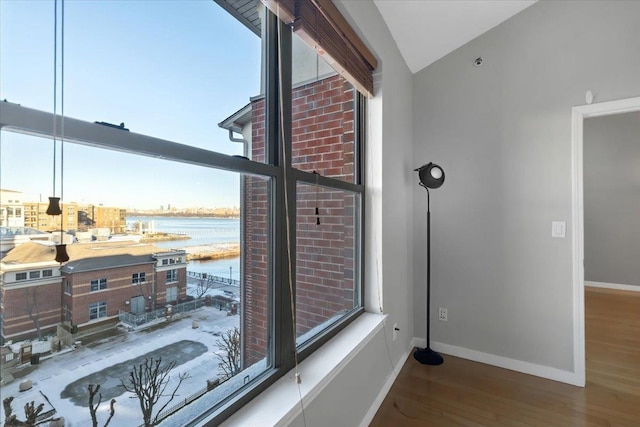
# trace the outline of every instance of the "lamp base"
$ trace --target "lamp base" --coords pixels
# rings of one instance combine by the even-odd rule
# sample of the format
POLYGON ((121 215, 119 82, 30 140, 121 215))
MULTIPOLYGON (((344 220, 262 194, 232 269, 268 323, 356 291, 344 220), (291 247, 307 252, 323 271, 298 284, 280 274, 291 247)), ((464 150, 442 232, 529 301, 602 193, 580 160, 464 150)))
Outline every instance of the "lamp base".
POLYGON ((433 365, 439 365, 443 363, 443 357, 438 353, 427 347, 423 349, 417 348, 413 355, 416 360, 422 364, 433 365))

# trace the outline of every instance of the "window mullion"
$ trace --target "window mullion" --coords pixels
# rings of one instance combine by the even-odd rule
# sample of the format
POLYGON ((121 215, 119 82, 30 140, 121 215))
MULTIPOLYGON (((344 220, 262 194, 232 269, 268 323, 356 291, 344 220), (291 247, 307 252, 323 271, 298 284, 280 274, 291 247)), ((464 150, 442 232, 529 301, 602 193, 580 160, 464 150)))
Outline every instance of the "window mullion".
POLYGON ((291 66, 292 56, 290 27, 278 21, 280 27, 277 36, 279 43, 278 53, 279 57, 278 62, 272 69, 278 70, 277 95, 279 101, 277 107, 278 115, 275 119, 279 125, 278 142, 278 163, 283 171, 278 193, 282 194, 281 203, 276 203, 277 215, 277 223, 283 232, 276 231, 275 236, 280 242, 279 249, 276 253, 279 257, 280 277, 276 277, 275 285, 276 299, 280 303, 274 307, 277 321, 276 350, 278 354, 277 360, 281 363, 280 367, 287 370, 294 366, 295 344, 295 323, 293 319, 292 299, 295 294, 295 214, 296 184, 291 165, 292 144, 291 139, 291 101, 292 83, 291 66), (288 285, 293 282, 293 289, 288 285), (290 220, 287 223, 287 214, 290 220))
MULTIPOLYGON (((294 242, 293 236, 288 240, 285 231, 287 227, 286 212, 296 212, 292 204, 294 199, 295 183, 285 182, 285 174, 291 182, 292 176, 290 167, 291 139, 290 101, 291 85, 291 47, 291 29, 270 13, 267 30, 266 75, 266 151, 268 162, 279 167, 282 172, 275 178, 272 207, 274 230, 272 259, 274 267, 272 289, 272 315, 273 323, 271 337, 274 359, 273 366, 286 371, 293 366, 293 353, 295 346, 291 305, 291 294, 289 286, 289 253, 295 252, 288 249, 288 241, 294 242), (288 200, 284 197, 287 190, 288 200)), ((288 231, 295 230, 295 224, 290 222, 288 231)))

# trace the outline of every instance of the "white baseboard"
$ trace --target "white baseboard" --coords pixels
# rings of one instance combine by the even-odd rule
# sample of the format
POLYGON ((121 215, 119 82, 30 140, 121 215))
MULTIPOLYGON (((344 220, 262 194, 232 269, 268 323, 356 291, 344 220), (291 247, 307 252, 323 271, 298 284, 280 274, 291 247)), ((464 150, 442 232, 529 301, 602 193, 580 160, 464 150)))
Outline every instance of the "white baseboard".
POLYGON ((585 286, 592 287, 610 289, 618 290, 631 291, 640 292, 640 286, 638 285, 619 284, 611 283, 597 282, 589 281, 585 281, 584 284, 585 286))
POLYGON ((413 337, 412 341, 411 342, 412 347, 424 348, 426 345, 426 339, 422 338, 413 337))
MULTIPOLYGON (((576 372, 566 371, 550 367, 482 352, 438 342, 432 342, 430 347, 434 350, 441 353, 494 366, 519 372, 544 378, 569 384, 582 387, 584 386, 576 372)), ((425 347, 426 339, 414 337, 412 341, 418 347, 425 347)))
POLYGON ((395 381, 403 366, 411 353, 413 349, 413 339, 411 346, 400 359, 393 369, 393 371, 385 384, 364 417, 360 424, 360 427, 367 427, 371 423, 377 412, 395 381))

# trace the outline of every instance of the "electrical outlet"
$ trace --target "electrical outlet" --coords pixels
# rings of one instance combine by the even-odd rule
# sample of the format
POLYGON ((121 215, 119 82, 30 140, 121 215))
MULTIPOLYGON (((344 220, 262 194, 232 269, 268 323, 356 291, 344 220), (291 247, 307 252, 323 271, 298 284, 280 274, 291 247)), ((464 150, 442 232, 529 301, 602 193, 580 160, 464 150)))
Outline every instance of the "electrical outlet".
POLYGON ((399 329, 396 322, 395 324, 394 322, 392 336, 393 341, 395 341, 397 337, 399 329))
POLYGON ((439 320, 442 321, 447 321, 448 314, 448 310, 445 308, 439 308, 439 320))

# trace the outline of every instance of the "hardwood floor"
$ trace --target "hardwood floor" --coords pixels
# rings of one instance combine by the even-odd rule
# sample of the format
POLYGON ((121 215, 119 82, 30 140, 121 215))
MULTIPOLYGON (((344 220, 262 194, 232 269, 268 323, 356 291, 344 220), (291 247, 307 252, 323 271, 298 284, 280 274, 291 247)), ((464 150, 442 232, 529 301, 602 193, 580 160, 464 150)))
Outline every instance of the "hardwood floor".
POLYGON ((445 363, 440 366, 424 366, 410 356, 370 425, 374 427, 401 426, 577 426, 617 426, 640 427, 640 292, 626 292, 587 288, 585 294, 587 374, 587 386, 582 388, 445 355, 445 363))

